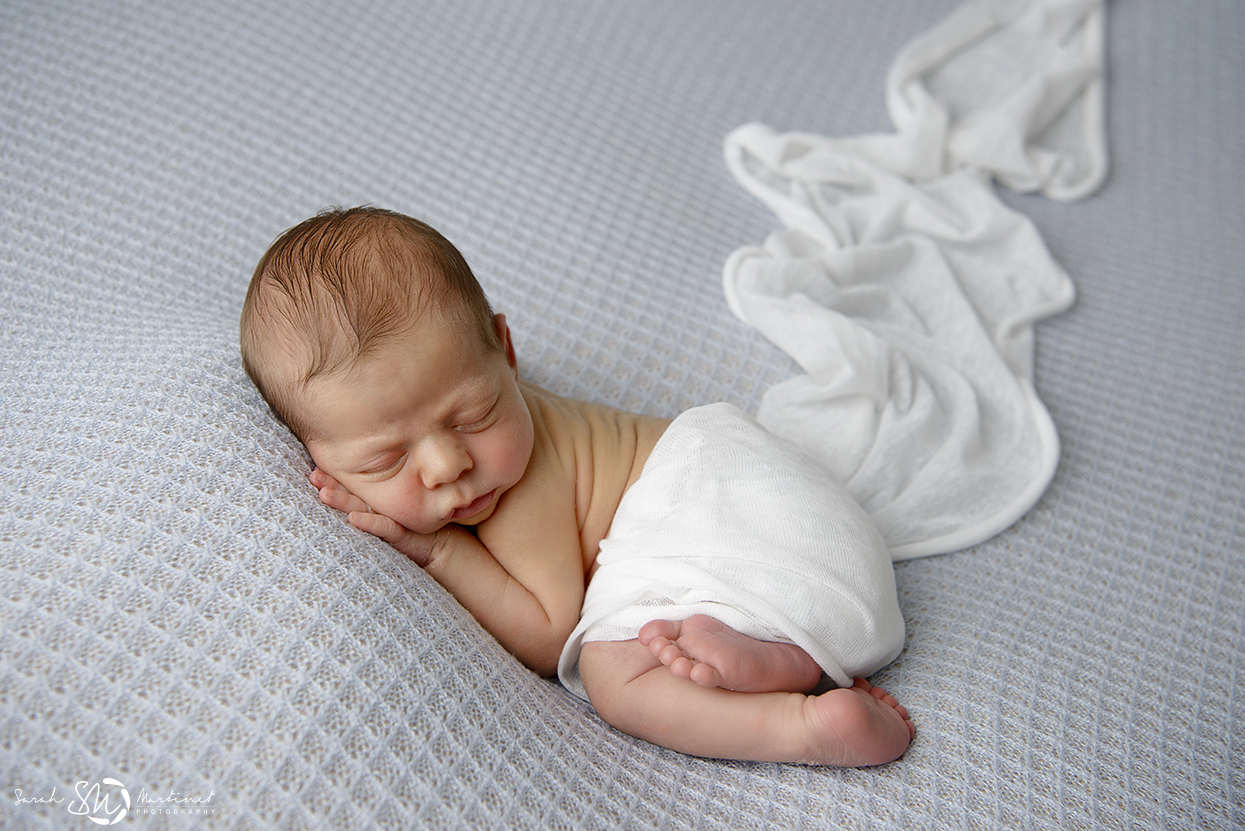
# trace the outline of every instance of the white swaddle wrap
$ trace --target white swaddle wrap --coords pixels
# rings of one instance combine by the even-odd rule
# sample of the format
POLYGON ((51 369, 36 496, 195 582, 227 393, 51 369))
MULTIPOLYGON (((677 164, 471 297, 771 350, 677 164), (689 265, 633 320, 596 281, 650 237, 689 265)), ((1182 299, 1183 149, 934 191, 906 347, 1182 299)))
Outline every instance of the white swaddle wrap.
POLYGON ((982 542, 1012 524, 1038 500, 1052 477, 1060 455, 1056 430, 1033 385, 1034 321, 1066 309, 1074 300, 1073 283, 1049 253, 1033 224, 997 199, 990 178, 1060 199, 1083 197, 1102 183, 1106 170, 1102 75, 1104 15, 1101 0, 968 3, 900 51, 888 77, 887 102, 898 133, 841 139, 777 132, 750 124, 727 136, 727 165, 742 185, 769 206, 787 226, 760 246, 740 249, 724 268, 724 290, 732 310, 796 359, 807 373, 769 389, 757 414, 761 424, 807 449, 832 470, 876 522, 895 560, 951 551, 982 542))
POLYGON ((835 139, 747 125, 729 134, 724 147, 730 172, 786 224, 760 247, 741 248, 724 265, 724 287, 731 309, 798 361, 807 374, 776 385, 764 397, 757 420, 787 445, 717 406, 693 410, 675 422, 620 507, 587 593, 581 622, 560 657, 559 676, 582 697, 576 661, 583 641, 630 639, 648 620, 706 613, 756 638, 798 643, 839 685, 878 669, 897 656, 904 640, 890 560, 948 552, 980 543, 1014 523, 1040 498, 1060 458, 1057 432, 1034 387, 1034 322, 1070 307, 1075 289, 1031 222, 999 201, 991 180, 1065 201, 1096 190, 1106 175, 1103 78, 1104 0, 991 0, 968 3, 899 51, 887 79, 887 104, 898 133, 835 139))
POLYGON ((578 657, 583 642, 634 639, 642 625, 656 618, 679 620, 705 613, 757 639, 795 643, 809 653, 837 684, 849 686, 853 677, 870 674, 897 657, 905 637, 889 552, 870 519, 828 471, 796 446, 767 432, 750 416, 730 404, 715 404, 686 411, 671 424, 651 453, 641 475, 624 496, 597 559, 599 567, 588 587, 580 621, 559 660, 559 678, 570 691, 586 698, 578 672, 578 657))

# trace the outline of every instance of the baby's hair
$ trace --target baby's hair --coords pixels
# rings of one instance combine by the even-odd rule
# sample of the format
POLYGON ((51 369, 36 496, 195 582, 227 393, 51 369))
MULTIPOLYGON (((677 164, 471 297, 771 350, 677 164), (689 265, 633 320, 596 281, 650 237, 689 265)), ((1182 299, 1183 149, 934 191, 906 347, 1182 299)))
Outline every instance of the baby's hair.
POLYGON ((487 348, 501 349, 488 299, 459 250, 428 224, 398 213, 373 207, 328 210, 289 229, 270 246, 257 265, 244 301, 240 329, 243 367, 276 415, 305 443, 311 436, 311 426, 298 403, 299 395, 313 379, 342 371, 414 329, 422 315, 430 309, 474 328, 487 348))

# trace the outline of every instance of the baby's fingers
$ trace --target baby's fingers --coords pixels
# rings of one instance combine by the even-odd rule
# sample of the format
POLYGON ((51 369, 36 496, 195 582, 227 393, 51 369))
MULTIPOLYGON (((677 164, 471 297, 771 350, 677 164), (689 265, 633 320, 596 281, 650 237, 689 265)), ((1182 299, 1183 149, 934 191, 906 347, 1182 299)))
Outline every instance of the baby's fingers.
POLYGON ((335 478, 317 468, 311 471, 308 478, 312 485, 318 490, 328 487, 341 487, 335 478))
POLYGON ((430 562, 433 536, 425 536, 411 531, 387 516, 370 512, 353 511, 349 513, 348 520, 354 527, 380 538, 410 558, 423 568, 430 562))
MULTIPOLYGON (((322 503, 334 509, 345 513, 356 512, 371 512, 370 507, 362 500, 343 487, 330 477, 325 476, 329 483, 324 485, 317 485, 322 503)), ((313 484, 317 484, 313 478, 313 484)))

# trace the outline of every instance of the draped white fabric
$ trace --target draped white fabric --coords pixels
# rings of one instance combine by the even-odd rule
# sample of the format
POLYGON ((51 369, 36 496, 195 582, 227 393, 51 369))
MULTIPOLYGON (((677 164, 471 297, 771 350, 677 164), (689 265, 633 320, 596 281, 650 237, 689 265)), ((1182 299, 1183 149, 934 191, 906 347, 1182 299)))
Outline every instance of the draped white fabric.
POLYGON ((1106 170, 1103 106, 1103 4, 1084 0, 1036 0, 1030 3, 969 3, 899 51, 888 77, 887 102, 897 133, 837 139, 802 133, 779 134, 760 124, 745 125, 726 137, 726 161, 739 183, 773 210, 786 226, 758 247, 743 247, 730 257, 724 269, 725 293, 733 311, 796 359, 806 374, 775 385, 764 398, 757 416, 769 429, 804 446, 829 466, 876 521, 896 560, 941 553, 979 544, 1012 524, 1039 500, 1060 458, 1057 432, 1034 387, 1034 322, 1070 307, 1075 289, 1031 222, 999 201, 992 181, 1062 199, 1082 197, 1102 183, 1106 170))

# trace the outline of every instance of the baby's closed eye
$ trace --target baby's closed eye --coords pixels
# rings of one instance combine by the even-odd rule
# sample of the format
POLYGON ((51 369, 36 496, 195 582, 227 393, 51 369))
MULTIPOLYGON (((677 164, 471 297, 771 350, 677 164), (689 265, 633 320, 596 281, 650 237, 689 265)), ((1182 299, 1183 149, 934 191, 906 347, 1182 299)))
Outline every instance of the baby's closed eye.
POLYGON ((358 475, 374 478, 397 472, 401 467, 407 456, 405 452, 385 455, 366 464, 357 471, 358 475))
POLYGON ((470 411, 457 419, 454 427, 456 431, 469 433, 482 431, 492 424, 497 411, 497 401, 495 400, 486 406, 470 411))

